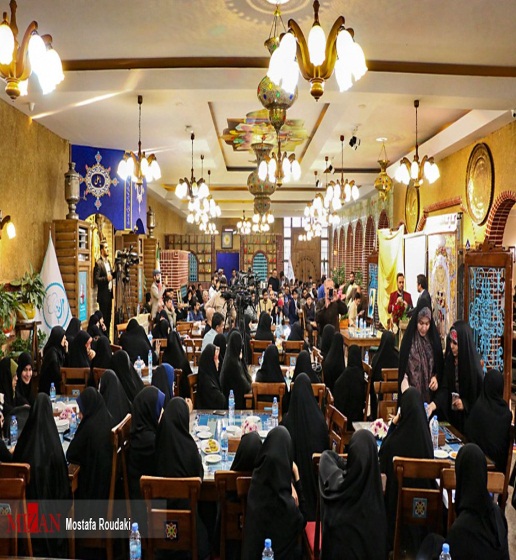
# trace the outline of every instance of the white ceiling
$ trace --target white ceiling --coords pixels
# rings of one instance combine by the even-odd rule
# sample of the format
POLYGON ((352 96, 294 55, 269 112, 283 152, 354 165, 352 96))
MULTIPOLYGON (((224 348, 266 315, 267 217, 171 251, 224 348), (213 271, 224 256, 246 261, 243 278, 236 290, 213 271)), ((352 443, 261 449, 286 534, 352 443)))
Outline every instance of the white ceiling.
MULTIPOLYGON (((103 147, 136 150, 138 129, 137 95, 142 93, 142 144, 147 153, 155 151, 162 170, 162 180, 149 186, 153 192, 184 212, 186 205, 165 189, 190 173, 190 133, 184 128, 189 124, 196 133, 194 168, 200 177, 200 154, 205 155, 204 169, 210 169, 213 194, 222 207, 223 216, 235 217, 252 208, 252 198, 245 185, 253 166, 253 153, 235 151, 220 138, 230 119, 238 119, 262 108, 256 97, 256 88, 266 71, 268 53, 263 44, 269 34, 274 7, 265 0, 110 0, 19 0, 18 23, 21 35, 31 19, 38 21, 40 33, 51 33, 66 70, 64 81, 52 95, 40 96, 37 84, 31 84, 29 97, 16 100, 15 106, 72 143, 103 147)), ((302 120, 309 136, 295 151, 302 163, 303 175, 300 183, 285 185, 272 196, 275 215, 301 215, 305 203, 314 196, 314 170, 322 174, 326 154, 337 168, 341 160, 339 135, 345 134, 344 168, 357 171, 345 175, 362 186, 362 194, 371 193, 380 146, 374 139, 387 136, 388 157, 394 162, 413 150, 415 142, 415 117, 412 100, 420 98, 419 127, 420 154, 435 155, 437 160, 511 121, 511 109, 516 107, 516 1, 448 0, 409 2, 378 0, 321 1, 320 20, 326 32, 341 13, 363 49, 371 70, 349 91, 340 95, 333 78, 327 83, 325 94, 317 104, 310 96, 307 83, 300 83, 298 98, 287 117, 302 120), (355 152, 347 144, 356 125, 361 144, 355 152)), ((285 23, 293 16, 307 34, 313 17, 311 0, 291 0, 282 9, 285 23)))

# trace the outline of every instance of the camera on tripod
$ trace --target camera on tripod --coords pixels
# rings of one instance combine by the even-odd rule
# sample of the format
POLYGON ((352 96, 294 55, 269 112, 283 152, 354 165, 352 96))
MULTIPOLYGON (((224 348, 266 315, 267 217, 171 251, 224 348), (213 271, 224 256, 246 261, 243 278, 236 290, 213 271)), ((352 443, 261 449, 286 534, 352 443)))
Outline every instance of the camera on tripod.
POLYGON ((117 271, 117 276, 120 276, 124 283, 128 283, 130 280, 130 268, 135 265, 139 263, 140 259, 137 253, 133 251, 133 247, 132 245, 127 249, 123 251, 118 250, 116 254, 114 263, 117 271))

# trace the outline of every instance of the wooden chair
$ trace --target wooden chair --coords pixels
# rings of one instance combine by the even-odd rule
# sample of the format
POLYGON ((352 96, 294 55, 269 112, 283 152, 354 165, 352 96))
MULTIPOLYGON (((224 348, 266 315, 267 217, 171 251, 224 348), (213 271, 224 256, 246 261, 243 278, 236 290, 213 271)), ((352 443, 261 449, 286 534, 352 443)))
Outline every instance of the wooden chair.
POLYGON ((198 375, 198 374, 194 373, 188 375, 188 379, 190 390, 190 397, 192 401, 194 409, 196 408, 197 381, 198 375))
POLYGON ((347 427, 347 418, 336 408, 332 405, 329 406, 330 410, 329 439, 329 448, 340 454, 344 452, 345 446, 347 444, 350 437, 349 433, 346 431, 347 427))
POLYGON ((251 339, 250 341, 252 352, 252 365, 259 365, 259 360, 266 348, 273 342, 267 341, 251 339))
POLYGON ((176 323, 176 331, 182 336, 186 335, 191 336, 193 328, 193 322, 188 322, 180 321, 176 323))
POLYGON ((123 348, 119 345, 115 344, 110 344, 111 349, 112 353, 114 353, 122 349, 123 348))
POLYGON ((219 504, 221 525, 220 530, 220 560, 225 560, 226 554, 226 540, 241 541, 243 537, 243 518, 242 503, 227 499, 229 491, 237 496, 237 478, 244 476, 251 476, 251 473, 245 473, 234 471, 217 471, 215 474, 215 482, 219 504))
POLYGON ((383 381, 394 381, 398 382, 398 368, 382 368, 381 372, 382 376, 383 381))
POLYGON ((325 413, 326 423, 329 430, 330 426, 332 410, 332 407, 334 407, 334 398, 332 394, 330 389, 327 386, 325 389, 325 413))
POLYGON ((258 410, 265 410, 265 408, 271 408, 272 406, 271 400, 264 400, 259 398, 265 396, 272 397, 276 396, 278 400, 278 420, 281 421, 282 415, 282 406, 283 400, 286 390, 286 386, 285 382, 271 383, 252 382, 252 391, 254 404, 254 408, 258 410))
MULTIPOLYGON (((326 391, 326 385, 323 383, 312 383, 311 385, 314 396, 318 401, 320 409, 324 412, 324 408, 326 391)), ((290 386, 290 392, 292 393, 294 385, 293 381, 290 386)))
MULTIPOLYGON (((455 468, 445 468, 442 472, 441 485, 447 493, 448 512, 447 519, 447 528, 450 529, 455 519, 454 495, 454 491, 456 488, 456 472, 455 468)), ((503 473, 488 470, 487 491, 495 495, 493 497, 495 502, 498 496, 501 496, 506 486, 505 481, 506 478, 503 473)))
POLYGON ((363 420, 367 422, 368 414, 369 402, 370 392, 372 380, 372 369, 369 363, 362 361, 363 370, 367 376, 367 381, 365 398, 364 409, 364 413, 363 420))
MULTIPOLYGON (((129 491, 128 466, 128 454, 130 443, 130 435, 132 420, 131 414, 127 414, 125 418, 116 426, 112 429, 113 455, 112 464, 116 465, 115 476, 122 480, 124 497, 125 498, 127 515, 131 517, 131 505, 129 491), (116 454, 116 462, 115 459, 115 452, 116 454)), ((113 482, 116 484, 116 480, 113 482)))
POLYGON ((185 341, 186 351, 187 357, 189 361, 193 363, 194 366, 198 365, 201 353, 202 342, 203 338, 190 338, 185 341))
POLYGON ((378 382, 374 382, 374 388, 377 395, 382 395, 382 400, 378 399, 378 416, 386 422, 388 422, 390 415, 395 416, 398 405, 397 397, 398 385, 398 381, 382 381, 378 382))
POLYGON ((93 367, 93 375, 95 386, 97 389, 99 387, 99 383, 103 374, 106 370, 106 368, 99 368, 95 367, 94 369, 93 367))
POLYGON ((126 330, 128 323, 128 322, 124 323, 120 323, 116 325, 116 339, 117 343, 119 341, 121 336, 126 330))
POLYGON ((61 377, 61 394, 68 396, 76 396, 86 388, 90 373, 90 368, 82 368, 60 367, 61 377))
POLYGON ((295 359, 296 360, 304 345, 304 341, 291 341, 285 340, 287 341, 283 341, 284 359, 284 365, 290 366, 291 357, 295 359))
POLYGON ((174 371, 174 395, 175 397, 180 396, 180 389, 183 372, 181 368, 175 368, 174 371))
POLYGON ((506 466, 505 473, 505 478, 503 491, 500 496, 499 501, 500 508, 504 511, 507 503, 508 497, 508 489, 511 472, 511 468, 513 456, 513 448, 515 437, 515 428, 514 424, 511 424, 509 432, 509 436, 508 453, 506 466))
MULTIPOLYGON (((9 515, 0 515, 0 533, 2 537, 0 540, 0 554, 10 557, 18 557, 18 522, 10 523, 10 519, 17 520, 20 515, 23 515, 26 520, 28 514, 26 500, 26 480, 22 477, 20 478, 0 478, 0 500, 8 510, 9 515), (6 538, 7 534, 11 536, 6 538)), ((30 533, 26 533, 28 555, 32 555, 32 545, 30 533)))
POLYGON ((242 527, 245 528, 245 519, 247 503, 247 498, 251 484, 252 476, 239 476, 236 483, 237 485, 237 497, 241 500, 242 514, 242 527))
POLYGON ((406 479, 424 479, 435 482, 436 479, 442 479, 442 470, 451 466, 450 461, 446 460, 405 458, 401 457, 393 457, 394 473, 397 478, 398 486, 398 492, 396 522, 394 540, 394 560, 398 560, 400 556, 401 530, 408 525, 423 526, 428 528, 432 531, 441 534, 443 500, 441 485, 437 488, 417 488, 405 486, 406 479))
POLYGON ((167 478, 142 476, 140 480, 141 492, 146 504, 148 525, 148 535, 146 539, 149 557, 154 558, 156 548, 176 551, 189 551, 193 560, 198 560, 197 529, 197 505, 202 481, 200 477, 184 478, 167 478), (152 503, 155 499, 164 500, 188 500, 188 506, 182 506, 176 509, 168 509, 166 503, 152 503))

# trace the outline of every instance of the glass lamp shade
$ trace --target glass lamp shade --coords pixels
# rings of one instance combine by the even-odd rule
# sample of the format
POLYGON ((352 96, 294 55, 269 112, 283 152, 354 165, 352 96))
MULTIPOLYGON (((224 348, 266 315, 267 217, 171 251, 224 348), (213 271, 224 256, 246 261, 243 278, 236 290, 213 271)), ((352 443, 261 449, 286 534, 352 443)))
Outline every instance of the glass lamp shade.
POLYGON ((198 197, 201 199, 208 197, 210 193, 207 184, 203 181, 201 181, 200 185, 199 183, 198 197))
POLYGON ((424 170, 424 174, 430 184, 432 184, 440 177, 440 173, 438 167, 432 160, 425 161, 424 170))
POLYGON ((419 162, 415 159, 414 159, 411 164, 410 171, 410 175, 411 179, 416 180, 418 179, 420 170, 419 167, 419 162))
POLYGON ((11 221, 9 221, 6 226, 6 231, 8 238, 9 239, 13 239, 16 235, 16 230, 13 222, 11 221))
POLYGON ((189 213, 187 217, 187 223, 192 224, 194 223, 194 217, 192 213, 189 213))
POLYGON ((6 20, 4 20, 0 26, 0 64, 9 65, 13 58, 13 53, 15 45, 14 35, 6 20))
POLYGON ((158 180, 161 179, 161 172, 160 167, 156 159, 154 159, 150 165, 150 169, 154 178, 154 180, 158 180))
POLYGON ((355 183, 351 189, 351 195, 352 199, 356 201, 359 197, 359 191, 357 186, 355 183))
POLYGON ((399 182, 403 184, 408 185, 410 181, 410 173, 408 168, 406 164, 402 162, 396 171, 395 175, 395 179, 399 182))
POLYGON ((308 47, 310 58, 310 62, 315 66, 320 66, 324 62, 325 58, 326 37, 323 29, 318 23, 314 23, 309 33, 308 40, 308 47))
POLYGON ((259 165, 258 172, 259 180, 264 181, 267 177, 268 168, 266 160, 262 160, 259 165))
POLYGON ((361 47, 355 42, 353 42, 352 47, 351 55, 352 63, 352 71, 355 81, 357 81, 368 71, 365 60, 365 56, 361 47))
POLYGON ((181 199, 185 198, 185 197, 187 193, 187 186, 185 182, 181 181, 177 184, 175 191, 176 196, 181 199))
POLYGON ((29 95, 28 94, 28 79, 19 82, 18 85, 21 97, 29 95))
POLYGON ((130 176, 134 175, 135 165, 134 160, 132 156, 129 156, 126 162, 126 178, 130 176))
POLYGON ((38 77, 45 72, 45 68, 47 60, 47 51, 46 46, 42 38, 35 32, 31 37, 29 41, 28 53, 31 67, 32 71, 36 73, 38 77))
MULTIPOLYGON (((118 165, 117 172, 117 173, 121 178, 125 179, 127 175, 126 169, 127 167, 127 162, 125 158, 122 158, 118 165)), ((177 193, 177 186, 176 188, 176 195, 177 193)))
POLYGON ((298 181, 301 177, 301 169, 300 165, 298 161, 294 159, 291 166, 292 172, 292 177, 294 181, 298 181))
POLYGON ((274 217, 270 212, 267 216, 267 223, 271 224, 274 223, 274 217))
POLYGON ((64 80, 64 74, 62 68, 62 63, 59 55, 55 49, 51 48, 46 51, 47 63, 48 71, 54 84, 56 85, 60 83, 64 80))
POLYGON ((141 171, 143 175, 147 178, 148 178, 149 168, 149 164, 147 158, 144 156, 143 155, 140 164, 141 171))

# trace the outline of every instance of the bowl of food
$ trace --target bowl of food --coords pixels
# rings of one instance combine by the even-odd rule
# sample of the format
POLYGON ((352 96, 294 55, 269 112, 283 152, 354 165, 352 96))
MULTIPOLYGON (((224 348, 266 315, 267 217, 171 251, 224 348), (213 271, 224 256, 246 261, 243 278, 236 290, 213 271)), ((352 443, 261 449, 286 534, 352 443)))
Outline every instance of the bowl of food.
POLYGON ((211 438, 203 442, 202 449, 204 453, 208 455, 211 454, 215 454, 219 452, 220 448, 219 443, 215 440, 211 438))

